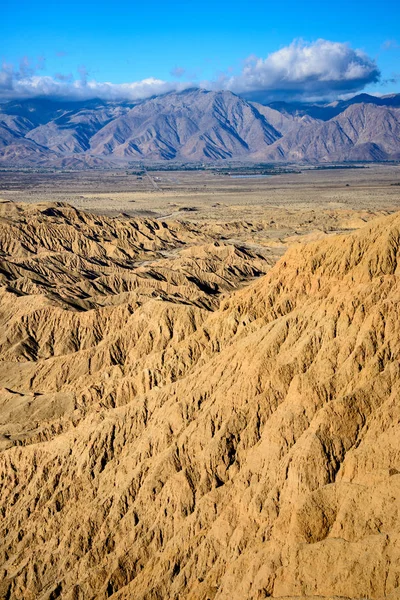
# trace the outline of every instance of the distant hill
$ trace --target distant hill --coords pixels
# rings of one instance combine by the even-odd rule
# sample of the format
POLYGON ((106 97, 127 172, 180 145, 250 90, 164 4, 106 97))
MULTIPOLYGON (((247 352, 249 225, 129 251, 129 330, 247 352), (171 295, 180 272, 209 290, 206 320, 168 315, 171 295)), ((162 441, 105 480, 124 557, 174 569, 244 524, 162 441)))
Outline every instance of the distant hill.
POLYGON ((137 161, 178 161, 255 160, 298 162, 372 161, 397 160, 400 156, 400 94, 380 97, 361 94, 349 100, 324 105, 276 102, 267 106, 246 100, 228 91, 213 92, 199 89, 191 89, 167 94, 136 103, 95 100, 78 102, 55 101, 43 98, 9 102, 0 106, 0 166, 28 166, 88 168, 118 166, 137 161))
POLYGON ((346 100, 341 100, 326 104, 309 103, 276 101, 268 104, 268 106, 286 115, 299 116, 307 115, 317 119, 328 120, 338 115, 351 105, 358 104, 373 104, 379 106, 400 107, 400 94, 393 94, 381 97, 378 97, 363 93, 346 100))
POLYGON ((260 153, 263 157, 276 162, 282 158, 289 162, 304 161, 312 162, 367 161, 382 161, 400 158, 400 109, 364 103, 351 105, 338 115, 327 121, 320 121, 306 122, 296 130, 291 130, 265 152, 260 153))

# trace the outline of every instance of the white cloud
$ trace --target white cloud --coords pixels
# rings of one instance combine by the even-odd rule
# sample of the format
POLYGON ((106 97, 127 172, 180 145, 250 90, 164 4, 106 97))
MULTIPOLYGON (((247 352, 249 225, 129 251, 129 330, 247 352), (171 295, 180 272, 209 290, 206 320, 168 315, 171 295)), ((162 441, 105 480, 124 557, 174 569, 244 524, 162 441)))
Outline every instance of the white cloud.
POLYGON ((47 97, 74 100, 82 100, 94 98, 100 98, 106 100, 129 100, 133 101, 177 90, 185 89, 193 84, 185 83, 168 82, 154 78, 149 78, 139 81, 128 83, 116 84, 109 82, 100 82, 88 79, 87 72, 83 67, 79 69, 80 78, 71 81, 71 76, 58 73, 53 77, 37 75, 31 75, 27 77, 22 76, 20 72, 13 71, 8 65, 4 65, 0 73, 0 99, 5 100, 16 98, 47 97))
MULTIPOLYGON (((288 46, 270 54, 266 58, 250 57, 246 60, 240 73, 236 75, 228 74, 220 75, 217 80, 201 82, 200 86, 210 90, 225 89, 255 100, 327 98, 341 94, 356 92, 364 88, 367 84, 378 81, 380 73, 376 63, 361 50, 354 50, 347 44, 320 39, 312 43, 296 40, 288 46)), ((80 79, 70 81, 70 76, 57 73, 54 77, 39 75, 33 70, 28 60, 24 57, 17 71, 5 63, 0 73, 0 99, 23 98, 43 96, 75 100, 81 100, 98 97, 107 100, 129 100, 133 101, 173 91, 179 91, 194 86, 193 82, 185 81, 166 81, 151 77, 140 81, 118 84, 97 81, 89 78, 89 74, 84 66, 79 67, 80 79)), ((171 72, 176 77, 185 74, 182 68, 176 68, 171 72)))
POLYGON ((378 81, 380 74, 377 64, 361 50, 354 50, 348 44, 320 39, 312 43, 296 40, 289 45, 269 55, 264 59, 252 56, 246 61, 241 73, 237 76, 227 77, 221 83, 223 87, 236 93, 254 95, 258 94, 290 96, 316 96, 327 97, 333 93, 337 94, 360 90, 367 84, 378 81))

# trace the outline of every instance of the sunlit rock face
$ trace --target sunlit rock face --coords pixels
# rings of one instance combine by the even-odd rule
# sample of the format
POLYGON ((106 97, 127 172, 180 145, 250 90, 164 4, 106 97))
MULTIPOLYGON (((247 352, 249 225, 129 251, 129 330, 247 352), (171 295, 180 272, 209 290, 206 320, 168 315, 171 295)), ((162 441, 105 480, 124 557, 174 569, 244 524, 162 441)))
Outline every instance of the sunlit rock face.
POLYGON ((235 600, 268 598, 398 598, 400 575, 399 497, 400 491, 400 305, 399 266, 400 216, 396 214, 372 222, 357 232, 293 247, 271 268, 270 257, 230 243, 221 244, 189 224, 140 219, 112 219, 85 213, 64 205, 19 205, 1 204, 0 405, 1 597, 20 599, 214 599, 235 600))

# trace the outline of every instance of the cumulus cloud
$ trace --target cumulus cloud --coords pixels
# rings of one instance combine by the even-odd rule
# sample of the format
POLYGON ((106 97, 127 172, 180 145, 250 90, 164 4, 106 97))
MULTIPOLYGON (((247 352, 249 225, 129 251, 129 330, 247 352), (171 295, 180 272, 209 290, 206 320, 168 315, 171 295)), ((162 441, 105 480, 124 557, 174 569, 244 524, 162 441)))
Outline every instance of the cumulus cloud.
POLYGON ((342 93, 356 92, 362 89, 368 84, 377 82, 380 76, 380 72, 375 62, 362 51, 353 49, 347 44, 320 39, 312 43, 296 40, 289 45, 269 55, 264 59, 253 56, 249 57, 239 75, 223 78, 219 83, 226 89, 251 97, 316 97, 325 98, 342 93))
POLYGON ((19 70, 15 70, 11 64, 3 63, 0 73, 0 99, 4 101, 14 99, 20 99, 36 97, 48 97, 67 100, 83 100, 95 98, 100 98, 106 100, 127 100, 134 101, 176 90, 182 90, 193 85, 188 82, 184 83, 170 82, 154 78, 147 78, 143 80, 129 83, 116 84, 109 82, 100 82, 89 78, 88 70, 83 66, 78 68, 79 78, 74 80, 71 74, 56 73, 54 77, 45 75, 39 75, 32 71, 27 60, 22 60, 19 70))
MULTIPOLYGON (((288 46, 270 54, 265 58, 250 56, 243 64, 241 71, 237 75, 230 72, 222 74, 215 80, 201 82, 200 87, 213 90, 225 89, 257 101, 270 101, 276 99, 325 99, 342 94, 355 93, 371 83, 377 82, 381 76, 376 63, 361 50, 353 49, 347 44, 320 39, 310 44, 298 39, 288 46)), ((193 86, 193 81, 167 81, 151 77, 138 81, 117 84, 109 82, 99 82, 92 78, 84 65, 78 68, 79 78, 73 80, 71 76, 58 73, 53 77, 37 73, 32 67, 28 59, 24 56, 17 71, 10 64, 4 64, 0 72, 0 99, 22 98, 44 96, 63 99, 80 100, 96 98, 107 100, 127 100, 134 101, 173 91, 180 91, 193 86)), ((178 78, 188 73, 181 67, 177 67, 170 72, 172 76, 178 78)))

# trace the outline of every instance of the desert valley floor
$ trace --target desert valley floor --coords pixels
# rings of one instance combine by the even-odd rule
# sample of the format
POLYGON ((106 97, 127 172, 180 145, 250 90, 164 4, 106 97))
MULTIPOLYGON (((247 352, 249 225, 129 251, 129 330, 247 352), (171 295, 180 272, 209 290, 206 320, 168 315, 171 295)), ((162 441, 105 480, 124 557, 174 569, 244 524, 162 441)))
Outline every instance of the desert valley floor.
POLYGON ((139 176, 125 172, 0 172, 0 597, 9 600, 129 600, 257 600, 264 598, 329 600, 400 599, 400 165, 389 164, 350 169, 312 170, 255 178, 238 178, 211 171, 149 171, 139 176))

